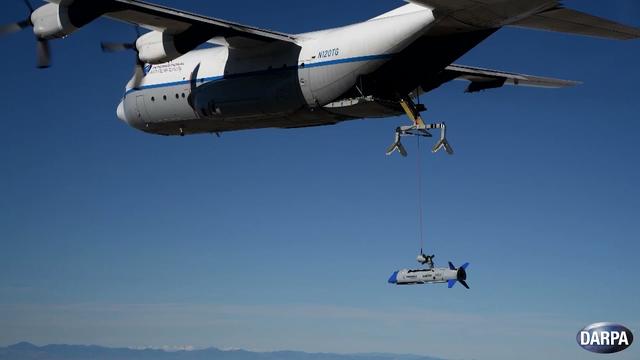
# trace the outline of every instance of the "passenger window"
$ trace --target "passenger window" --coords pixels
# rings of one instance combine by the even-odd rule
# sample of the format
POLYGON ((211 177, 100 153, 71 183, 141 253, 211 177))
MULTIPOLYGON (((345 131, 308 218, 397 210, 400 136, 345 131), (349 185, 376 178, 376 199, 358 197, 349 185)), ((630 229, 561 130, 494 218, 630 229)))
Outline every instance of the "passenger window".
POLYGON ((163 95, 163 100, 166 101, 167 100, 167 96, 165 95, 163 95))
POLYGON ((155 97, 151 97, 151 101, 154 102, 155 102, 155 97))

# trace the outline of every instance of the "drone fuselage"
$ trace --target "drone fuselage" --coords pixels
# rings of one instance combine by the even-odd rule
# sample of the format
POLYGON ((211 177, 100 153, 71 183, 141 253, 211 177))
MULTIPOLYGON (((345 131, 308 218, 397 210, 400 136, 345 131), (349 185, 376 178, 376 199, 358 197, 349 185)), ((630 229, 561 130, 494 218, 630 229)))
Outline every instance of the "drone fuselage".
POLYGON ((451 280, 457 280, 457 270, 452 270, 448 268, 433 268, 429 269, 418 269, 412 270, 408 269, 404 269, 394 272, 387 282, 398 285, 432 284, 437 283, 445 283, 451 280))

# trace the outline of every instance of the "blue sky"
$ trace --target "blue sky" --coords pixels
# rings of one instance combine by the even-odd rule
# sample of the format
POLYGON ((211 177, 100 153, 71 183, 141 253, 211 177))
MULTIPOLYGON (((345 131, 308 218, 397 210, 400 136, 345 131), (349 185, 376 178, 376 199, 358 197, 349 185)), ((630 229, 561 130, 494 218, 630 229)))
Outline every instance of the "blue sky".
MULTIPOLYGON (((415 158, 385 157, 395 127, 406 119, 356 121, 325 128, 247 131, 214 136, 158 137, 137 131, 116 120, 115 109, 132 69, 131 54, 101 54, 99 40, 129 40, 135 32, 122 24, 101 20, 53 46, 54 68, 36 71, 32 38, 28 31, 1 39, 5 55, 0 57, 5 83, 2 99, 3 125, 0 160, 0 346, 22 341, 127 346, 195 345, 262 350, 285 349, 331 352, 393 352, 426 354, 453 359, 588 359, 593 357, 576 346, 575 335, 584 325, 599 321, 619 321, 640 334, 639 292, 635 275, 640 233, 640 147, 637 139, 640 132, 640 42, 617 42, 505 28, 459 61, 464 64, 585 81, 583 85, 563 90, 504 88, 473 95, 463 94, 464 83, 451 83, 422 98, 430 106, 427 119, 447 121, 456 156, 423 154, 426 244, 440 262, 469 263, 469 291, 444 286, 392 287, 385 282, 392 270, 414 265, 417 251, 415 158)), ((226 19, 293 33, 342 25, 366 19, 402 4, 391 0, 372 2, 363 0, 310 2, 248 0, 204 3, 184 0, 161 3, 226 19)), ((601 1, 566 1, 567 5, 640 27, 640 4, 634 0, 615 0, 602 7, 601 1)), ((17 1, 5 5, 1 23, 24 18, 24 10, 17 1)), ((637 345, 614 359, 638 358, 637 345)))

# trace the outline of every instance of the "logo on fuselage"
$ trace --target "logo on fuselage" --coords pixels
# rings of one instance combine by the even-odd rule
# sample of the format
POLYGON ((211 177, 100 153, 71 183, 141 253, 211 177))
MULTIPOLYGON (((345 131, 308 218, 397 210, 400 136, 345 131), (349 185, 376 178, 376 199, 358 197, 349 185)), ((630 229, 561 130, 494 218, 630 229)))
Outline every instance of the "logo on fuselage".
POLYGON ((633 342, 633 334, 629 329, 622 325, 611 323, 601 322, 603 323, 595 323, 587 326, 578 333, 576 339, 579 345, 584 349, 591 352, 605 354, 616 353, 627 349, 633 342))

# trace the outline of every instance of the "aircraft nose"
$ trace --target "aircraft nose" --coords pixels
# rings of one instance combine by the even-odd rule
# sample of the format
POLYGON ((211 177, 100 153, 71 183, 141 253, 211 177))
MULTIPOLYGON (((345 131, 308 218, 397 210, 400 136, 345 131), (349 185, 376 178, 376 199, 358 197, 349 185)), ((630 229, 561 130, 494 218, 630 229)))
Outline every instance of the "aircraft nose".
POLYGON ((121 101, 118 106, 117 109, 117 117, 122 121, 126 123, 128 123, 126 116, 126 113, 124 107, 124 103, 125 102, 121 101))

